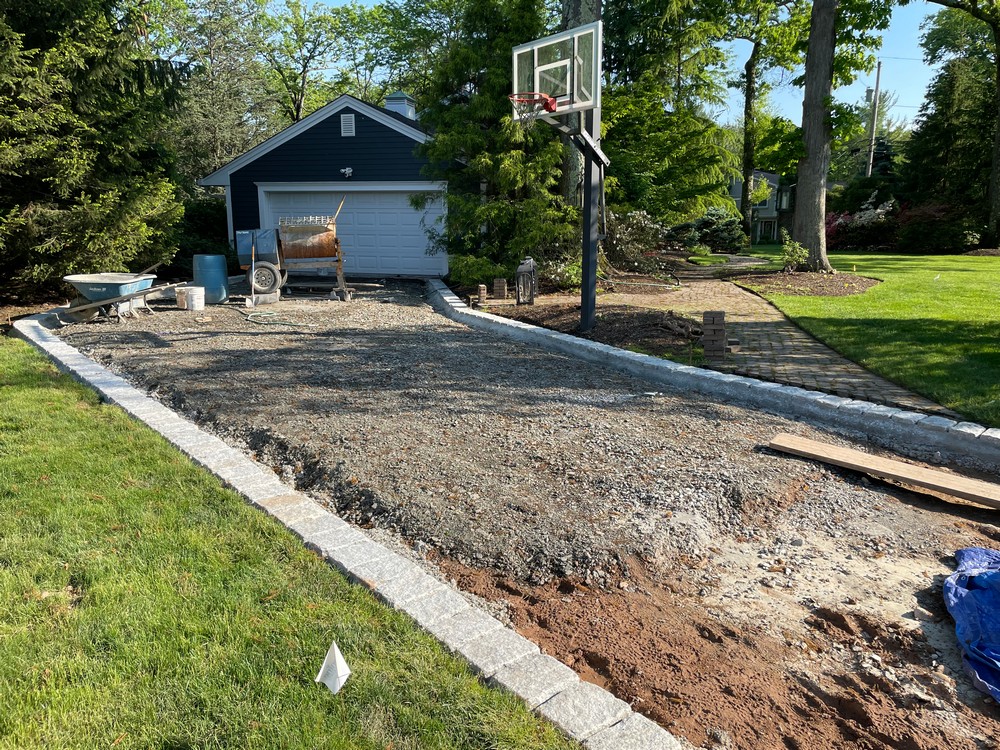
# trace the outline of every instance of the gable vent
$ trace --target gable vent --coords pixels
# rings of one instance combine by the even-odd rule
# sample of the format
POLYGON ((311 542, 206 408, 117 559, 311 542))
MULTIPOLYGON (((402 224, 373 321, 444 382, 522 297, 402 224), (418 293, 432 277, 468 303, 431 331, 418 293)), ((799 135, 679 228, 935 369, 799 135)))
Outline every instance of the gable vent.
POLYGON ((341 114, 341 137, 351 137, 355 136, 355 114, 341 114))

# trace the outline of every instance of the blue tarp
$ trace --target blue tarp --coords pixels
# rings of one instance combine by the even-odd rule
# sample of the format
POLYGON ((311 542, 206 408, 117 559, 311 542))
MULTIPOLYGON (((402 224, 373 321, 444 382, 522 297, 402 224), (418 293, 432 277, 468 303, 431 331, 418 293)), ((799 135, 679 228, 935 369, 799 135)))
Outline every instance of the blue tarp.
POLYGON ((1000 551, 971 547, 956 551, 958 568, 944 583, 943 592, 946 605, 956 624, 956 634, 963 653, 963 662, 977 687, 1000 702, 1000 551))

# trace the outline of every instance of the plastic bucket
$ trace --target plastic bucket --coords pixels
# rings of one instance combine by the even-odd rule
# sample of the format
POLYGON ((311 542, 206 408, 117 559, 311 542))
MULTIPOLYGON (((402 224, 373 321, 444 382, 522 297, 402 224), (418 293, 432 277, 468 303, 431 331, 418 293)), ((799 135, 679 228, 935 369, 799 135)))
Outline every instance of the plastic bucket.
POLYGON ((211 304, 225 302, 228 298, 228 277, 226 255, 193 255, 193 286, 204 288, 204 302, 211 304))
POLYGON ((194 286, 186 287, 186 309, 190 311, 197 311, 204 310, 206 297, 206 290, 202 287, 194 286))
POLYGON ((188 288, 184 287, 178 287, 175 289, 176 305, 178 309, 187 309, 187 300, 188 288))

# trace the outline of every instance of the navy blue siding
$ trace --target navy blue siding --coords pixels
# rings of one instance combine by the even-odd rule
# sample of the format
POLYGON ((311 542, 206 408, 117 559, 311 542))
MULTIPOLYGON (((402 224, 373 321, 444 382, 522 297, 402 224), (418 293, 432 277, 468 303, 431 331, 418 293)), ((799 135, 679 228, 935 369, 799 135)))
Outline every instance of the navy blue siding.
POLYGON ((427 179, 420 173, 426 161, 414 155, 418 143, 411 138, 387 127, 351 108, 344 108, 235 172, 230 177, 234 229, 238 231, 259 228, 258 182, 345 182, 340 170, 346 167, 354 169, 351 181, 415 181, 427 179), (341 137, 341 114, 355 114, 355 136, 341 137))

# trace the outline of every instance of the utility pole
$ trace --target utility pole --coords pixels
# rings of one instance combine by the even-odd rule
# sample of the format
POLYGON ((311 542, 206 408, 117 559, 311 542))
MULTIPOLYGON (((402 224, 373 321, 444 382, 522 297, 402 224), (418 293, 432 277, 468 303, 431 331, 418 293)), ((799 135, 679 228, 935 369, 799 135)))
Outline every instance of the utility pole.
POLYGON ((866 171, 865 176, 870 178, 872 174, 878 113, 880 90, 880 78, 882 66, 882 62, 878 60, 874 92, 871 98, 872 109, 871 113, 869 135, 869 140, 866 171))

